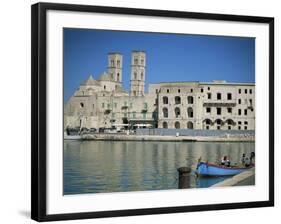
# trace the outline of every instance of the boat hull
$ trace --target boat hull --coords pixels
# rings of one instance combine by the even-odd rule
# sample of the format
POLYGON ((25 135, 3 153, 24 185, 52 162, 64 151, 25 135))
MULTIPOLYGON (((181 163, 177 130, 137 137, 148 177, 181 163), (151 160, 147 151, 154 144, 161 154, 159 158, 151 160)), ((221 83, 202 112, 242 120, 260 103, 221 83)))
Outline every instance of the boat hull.
POLYGON ((200 162, 197 166, 196 173, 201 176, 232 176, 240 173, 248 169, 250 168, 237 168, 220 166, 212 164, 209 164, 204 162, 200 162))

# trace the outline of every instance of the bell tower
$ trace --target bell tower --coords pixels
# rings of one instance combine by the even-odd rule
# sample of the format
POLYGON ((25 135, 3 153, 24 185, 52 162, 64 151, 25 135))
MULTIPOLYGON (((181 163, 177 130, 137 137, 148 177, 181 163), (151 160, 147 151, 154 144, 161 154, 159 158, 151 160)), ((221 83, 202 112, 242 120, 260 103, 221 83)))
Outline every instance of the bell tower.
POLYGON ((123 82, 122 81, 122 60, 123 58, 121 54, 119 53, 113 52, 108 54, 108 74, 110 75, 111 79, 119 83, 123 82))
POLYGON ((144 51, 134 51, 132 52, 131 61, 131 71, 130 90, 130 94, 133 96, 144 96, 145 88, 145 77, 146 59, 146 55, 144 51))

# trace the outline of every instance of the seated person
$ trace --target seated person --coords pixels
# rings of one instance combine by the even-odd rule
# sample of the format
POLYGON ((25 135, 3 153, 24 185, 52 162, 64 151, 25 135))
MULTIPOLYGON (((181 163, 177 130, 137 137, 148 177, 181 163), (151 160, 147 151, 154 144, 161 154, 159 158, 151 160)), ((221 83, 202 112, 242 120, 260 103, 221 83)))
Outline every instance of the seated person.
POLYGON ((221 160, 221 165, 224 166, 228 166, 229 168, 230 164, 230 161, 227 156, 223 156, 221 160))

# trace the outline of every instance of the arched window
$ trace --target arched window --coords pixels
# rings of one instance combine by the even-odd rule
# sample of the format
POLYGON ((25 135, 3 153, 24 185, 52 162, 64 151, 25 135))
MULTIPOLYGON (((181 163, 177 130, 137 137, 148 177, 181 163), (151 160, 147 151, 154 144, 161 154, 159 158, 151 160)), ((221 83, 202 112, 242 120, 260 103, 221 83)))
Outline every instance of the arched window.
POLYGON ((211 125, 211 120, 210 119, 206 119, 205 122, 207 125, 211 125))
POLYGON ((120 75, 121 74, 117 73, 117 81, 120 82, 120 75))
POLYGON ((141 80, 143 80, 144 76, 142 71, 141 76, 141 80))
POLYGON ((104 90, 106 90, 106 86, 104 84, 104 90))
POLYGON ((175 99, 175 104, 180 104, 181 102, 181 98, 178 96, 176 96, 175 99))
POLYGON ((187 128, 189 129, 193 129, 193 124, 190 120, 187 124, 187 128))
POLYGON ((187 110, 187 113, 189 118, 193 118, 193 110, 190 106, 187 110))
POLYGON ((164 96, 163 99, 163 104, 168 104, 168 97, 164 96))
POLYGON ((188 104, 193 104, 193 97, 192 96, 188 96, 187 99, 188 100, 188 104))
POLYGON ((168 128, 168 126, 167 122, 163 122, 163 128, 168 128))
POLYGON ((226 122, 228 125, 235 125, 235 122, 231 119, 227 119, 226 122))
POLYGON ((138 73, 134 72, 134 77, 135 81, 137 78, 137 74, 138 73))
POLYGON ((175 122, 175 127, 176 129, 180 129, 180 124, 177 120, 177 122, 175 122))
POLYGON ((80 108, 84 108, 84 103, 81 102, 80 104, 80 108))
POLYGON ((180 117, 180 109, 181 108, 177 107, 175 109, 175 114, 176 118, 180 117))
POLYGON ((168 109, 167 108, 163 108, 163 116, 164 118, 168 118, 168 109))
POLYGON ((215 121, 217 125, 223 125, 223 121, 220 119, 218 119, 215 121))

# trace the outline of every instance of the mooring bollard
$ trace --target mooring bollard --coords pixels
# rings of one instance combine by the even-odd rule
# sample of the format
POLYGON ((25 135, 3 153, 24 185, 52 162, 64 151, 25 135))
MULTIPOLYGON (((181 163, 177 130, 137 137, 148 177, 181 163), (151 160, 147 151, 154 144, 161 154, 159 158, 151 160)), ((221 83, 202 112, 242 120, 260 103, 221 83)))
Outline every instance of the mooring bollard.
POLYGON ((179 174, 179 178, 178 187, 180 189, 190 188, 190 180, 191 168, 189 167, 181 167, 177 169, 179 174))

